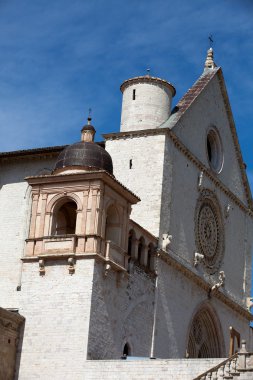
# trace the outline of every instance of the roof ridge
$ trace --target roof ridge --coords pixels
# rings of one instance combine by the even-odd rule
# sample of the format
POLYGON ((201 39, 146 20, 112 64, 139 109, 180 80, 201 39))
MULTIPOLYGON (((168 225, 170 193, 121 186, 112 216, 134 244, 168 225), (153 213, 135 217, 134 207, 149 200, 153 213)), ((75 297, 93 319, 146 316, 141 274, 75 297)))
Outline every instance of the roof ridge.
POLYGON ((172 111, 171 115, 168 120, 164 123, 158 128, 164 128, 168 126, 171 130, 179 120, 184 114, 199 95, 204 89, 210 81, 221 68, 217 67, 213 69, 205 69, 201 75, 187 91, 179 101, 172 111))

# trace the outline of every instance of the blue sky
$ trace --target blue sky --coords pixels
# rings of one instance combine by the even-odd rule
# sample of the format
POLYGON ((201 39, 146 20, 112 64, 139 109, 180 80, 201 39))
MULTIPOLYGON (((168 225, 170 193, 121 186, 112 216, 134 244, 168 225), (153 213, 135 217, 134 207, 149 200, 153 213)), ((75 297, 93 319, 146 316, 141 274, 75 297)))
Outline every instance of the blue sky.
POLYGON ((92 108, 93 122, 97 130, 97 140, 101 139, 100 133, 119 131, 121 104, 120 84, 127 78, 146 73, 146 68, 150 67, 152 75, 161 77, 173 83, 177 90, 174 105, 194 82, 202 72, 208 44, 208 35, 212 33, 214 40, 215 62, 222 66, 245 162, 248 166, 249 179, 253 186, 253 135, 251 131, 253 120, 252 98, 253 94, 253 5, 251 0, 173 0, 127 0, 70 0, 0 0, 0 101, 1 151, 66 144, 78 141, 80 137, 80 129, 86 120, 88 109, 92 108))

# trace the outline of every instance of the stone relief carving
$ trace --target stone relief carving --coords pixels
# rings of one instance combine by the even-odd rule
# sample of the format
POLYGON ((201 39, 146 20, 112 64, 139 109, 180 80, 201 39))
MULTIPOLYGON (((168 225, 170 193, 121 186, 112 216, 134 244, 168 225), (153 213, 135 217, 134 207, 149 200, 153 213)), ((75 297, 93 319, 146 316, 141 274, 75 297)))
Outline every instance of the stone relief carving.
POLYGON ((216 273, 222 261, 224 250, 224 231, 222 218, 219 204, 215 194, 211 191, 206 189, 202 191, 197 203, 195 214, 195 235, 196 245, 199 253, 204 256, 202 261, 208 273, 211 274, 216 273))

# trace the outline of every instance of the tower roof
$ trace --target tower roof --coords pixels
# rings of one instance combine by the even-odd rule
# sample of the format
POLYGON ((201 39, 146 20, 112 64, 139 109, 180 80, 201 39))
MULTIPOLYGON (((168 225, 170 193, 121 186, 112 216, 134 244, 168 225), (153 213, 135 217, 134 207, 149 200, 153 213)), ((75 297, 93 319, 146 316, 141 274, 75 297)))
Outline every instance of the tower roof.
POLYGON ((175 96, 176 92, 176 90, 174 86, 169 82, 163 79, 157 77, 149 76, 151 75, 146 75, 144 76, 140 76, 128 79, 123 82, 120 87, 121 92, 123 92, 127 86, 140 83, 150 83, 157 84, 161 85, 170 89, 172 93, 172 96, 175 96))
POLYGON ((61 171, 65 169, 82 169, 86 171, 102 169, 107 171, 108 173, 113 174, 113 166, 111 157, 109 153, 103 148, 95 143, 94 142, 95 128, 90 124, 91 120, 91 117, 88 117, 88 124, 83 127, 81 131, 81 135, 82 141, 70 145, 65 148, 59 155, 55 164, 54 173, 61 171))
POLYGON ((61 169, 73 167, 78 167, 86 170, 90 170, 99 169, 106 170, 108 173, 113 174, 113 169, 112 160, 110 154, 103 148, 93 142, 89 142, 81 141, 68 146, 60 153, 58 157, 55 165, 54 172, 58 171, 61 169))

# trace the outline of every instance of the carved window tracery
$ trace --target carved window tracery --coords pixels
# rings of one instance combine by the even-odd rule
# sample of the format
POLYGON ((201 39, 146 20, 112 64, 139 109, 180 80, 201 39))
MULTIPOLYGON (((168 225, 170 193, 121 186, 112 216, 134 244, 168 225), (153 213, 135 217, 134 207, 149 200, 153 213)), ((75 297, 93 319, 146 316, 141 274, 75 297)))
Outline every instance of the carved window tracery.
POLYGON ((222 260, 224 252, 224 231, 221 210, 218 201, 215 195, 212 191, 206 189, 201 192, 200 198, 197 203, 195 214, 195 237, 197 249, 200 254, 204 255, 204 259, 203 262, 207 272, 211 274, 215 273, 218 269, 222 260))
POLYGON ((216 324, 214 315, 210 312, 209 308, 203 307, 196 314, 192 321, 189 334, 187 351, 188 357, 193 358, 212 358, 221 356, 221 342, 219 336, 219 330, 217 324, 216 324))

